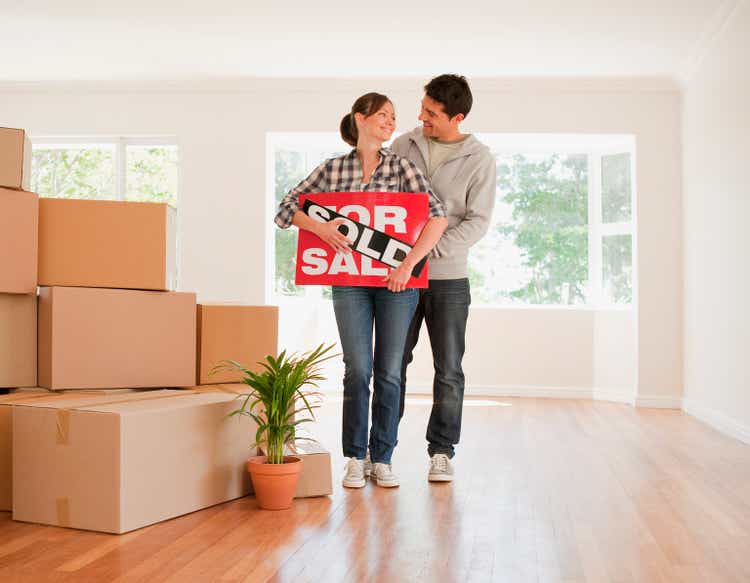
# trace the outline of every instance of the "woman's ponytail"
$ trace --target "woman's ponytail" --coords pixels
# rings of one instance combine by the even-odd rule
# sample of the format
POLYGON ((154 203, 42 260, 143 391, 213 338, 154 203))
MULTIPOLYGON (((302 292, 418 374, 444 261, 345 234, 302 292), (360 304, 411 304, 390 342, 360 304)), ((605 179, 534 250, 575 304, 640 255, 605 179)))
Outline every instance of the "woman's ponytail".
POLYGON ((358 139, 358 130, 352 113, 350 112, 343 117, 340 124, 340 133, 343 140, 352 147, 356 147, 358 139))

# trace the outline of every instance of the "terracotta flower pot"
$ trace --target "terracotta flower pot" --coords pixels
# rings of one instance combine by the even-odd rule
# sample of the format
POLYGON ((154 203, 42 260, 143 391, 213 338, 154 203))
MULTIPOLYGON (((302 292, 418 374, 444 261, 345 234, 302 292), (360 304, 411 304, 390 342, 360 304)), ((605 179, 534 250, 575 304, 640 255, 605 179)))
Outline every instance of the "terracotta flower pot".
POLYGON ((247 460, 247 468, 251 476, 255 494, 261 508, 271 510, 281 510, 291 507, 292 502, 303 463, 299 457, 285 455, 283 464, 267 464, 267 456, 256 456, 247 460))

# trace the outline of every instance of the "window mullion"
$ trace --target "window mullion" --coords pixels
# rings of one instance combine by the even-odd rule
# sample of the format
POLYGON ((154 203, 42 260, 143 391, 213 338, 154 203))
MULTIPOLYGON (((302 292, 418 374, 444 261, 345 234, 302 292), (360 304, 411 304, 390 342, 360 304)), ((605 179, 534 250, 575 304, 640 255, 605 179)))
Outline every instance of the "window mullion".
POLYGON ((127 160, 126 146, 123 139, 119 138, 116 142, 115 146, 116 150, 115 154, 116 160, 116 191, 116 200, 126 200, 127 190, 127 178, 126 174, 127 160))
POLYGON ((600 232, 602 236, 620 235, 624 235, 631 234, 632 230, 632 226, 630 222, 619 222, 617 223, 609 223, 600 225, 600 232))
POLYGON ((588 177, 589 242, 589 282, 590 296, 587 303, 594 306, 600 306, 602 302, 602 254, 601 221, 602 217, 601 182, 601 155, 597 152, 589 152, 588 159, 589 172, 588 177))

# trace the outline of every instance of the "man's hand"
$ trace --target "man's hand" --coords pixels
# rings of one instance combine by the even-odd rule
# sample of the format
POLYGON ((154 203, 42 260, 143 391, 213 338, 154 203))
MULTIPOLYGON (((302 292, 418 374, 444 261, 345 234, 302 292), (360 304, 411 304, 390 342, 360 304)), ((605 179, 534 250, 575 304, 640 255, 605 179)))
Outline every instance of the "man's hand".
POLYGON ((324 223, 317 223, 313 232, 325 242, 333 248, 335 252, 351 253, 351 241, 338 230, 338 226, 345 222, 343 218, 336 218, 332 220, 324 223))
POLYGON ((413 269, 413 265, 402 262, 398 268, 389 271, 389 273, 384 279, 387 283, 387 288, 392 292, 401 292, 405 290, 413 269))

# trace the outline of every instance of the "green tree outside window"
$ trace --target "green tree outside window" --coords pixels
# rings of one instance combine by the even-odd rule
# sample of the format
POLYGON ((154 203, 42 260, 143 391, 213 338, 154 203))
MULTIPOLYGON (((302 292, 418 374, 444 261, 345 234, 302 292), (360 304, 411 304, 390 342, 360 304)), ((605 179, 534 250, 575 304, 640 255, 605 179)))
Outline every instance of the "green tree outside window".
POLYGON ((585 304, 588 278, 588 172, 586 155, 554 155, 537 158, 516 154, 499 157, 497 166, 498 190, 503 203, 513 208, 509 219, 498 224, 495 229, 501 241, 513 244, 520 254, 525 276, 512 289, 500 290, 497 295, 525 304, 585 304))
POLYGON ((114 152, 113 148, 99 147, 63 148, 35 148, 32 153, 32 167, 31 190, 41 196, 48 197, 90 199, 116 199, 114 152))

